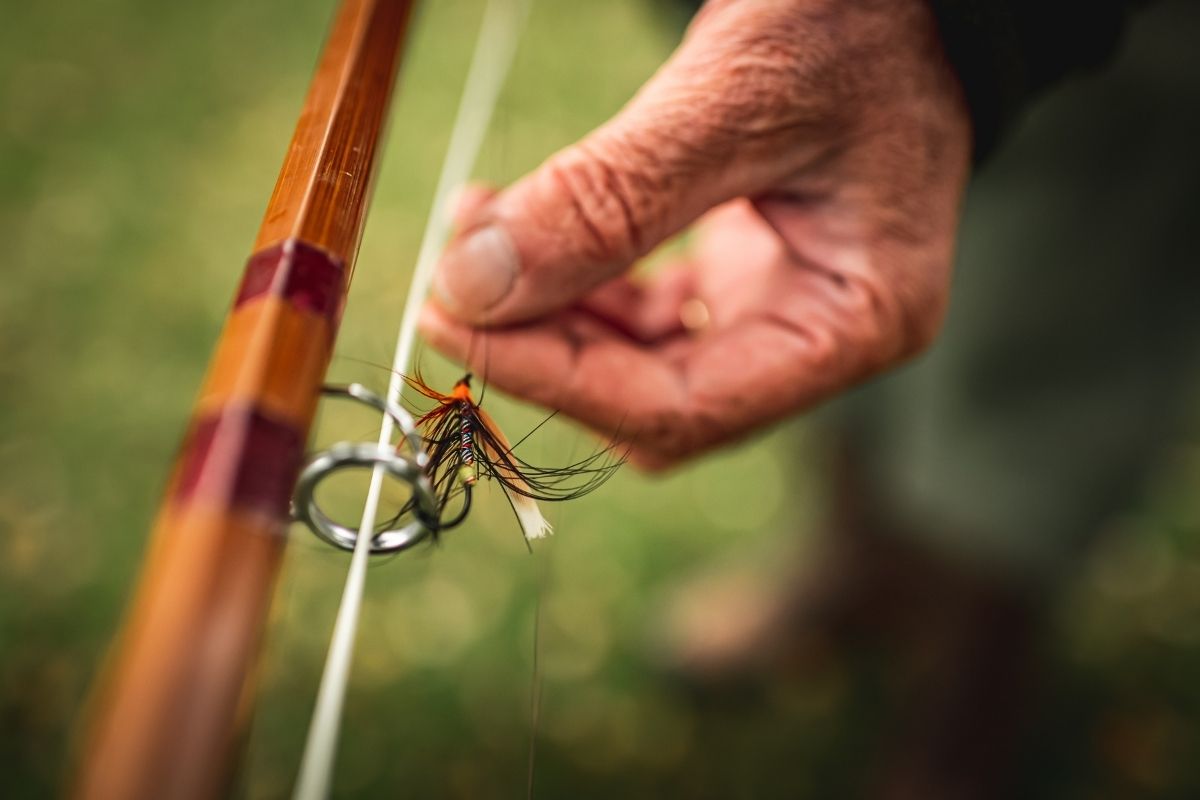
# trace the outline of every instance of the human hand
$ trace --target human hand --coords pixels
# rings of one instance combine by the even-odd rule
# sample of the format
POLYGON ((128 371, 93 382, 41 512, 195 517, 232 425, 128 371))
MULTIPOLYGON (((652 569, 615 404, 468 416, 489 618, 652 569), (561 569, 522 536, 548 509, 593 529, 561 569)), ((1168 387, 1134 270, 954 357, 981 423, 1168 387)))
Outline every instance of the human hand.
POLYGON ((471 366, 498 387, 628 441, 633 463, 662 468, 810 406, 914 354, 932 341, 945 307, 959 203, 969 170, 970 128, 960 88, 943 54, 926 0, 756 0, 712 0, 701 10, 677 52, 614 119, 500 193, 471 188, 458 208, 461 233, 443 256, 421 327, 428 341, 451 357, 487 359, 471 366), (636 260, 705 214, 693 256, 642 281, 623 275, 636 260), (488 347, 470 350, 475 328, 487 327, 488 347))

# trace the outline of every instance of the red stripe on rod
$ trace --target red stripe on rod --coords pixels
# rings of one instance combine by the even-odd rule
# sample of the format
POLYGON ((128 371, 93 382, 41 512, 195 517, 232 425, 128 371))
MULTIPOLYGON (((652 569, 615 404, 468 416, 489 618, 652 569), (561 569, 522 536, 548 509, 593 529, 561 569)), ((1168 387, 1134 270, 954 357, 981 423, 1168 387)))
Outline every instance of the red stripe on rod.
POLYGON ((254 298, 268 294, 286 299, 297 307, 324 317, 336 327, 344 294, 345 271, 341 262, 322 250, 295 239, 289 239, 280 244, 254 254, 248 261, 242 282, 234 302, 235 309, 254 298))
POLYGON ((276 421, 251 408, 226 408, 216 415, 199 419, 194 422, 178 460, 179 470, 172 497, 175 508, 193 502, 225 505, 246 512, 259 512, 278 518, 288 513, 290 496, 303 458, 304 437, 294 426, 276 421))

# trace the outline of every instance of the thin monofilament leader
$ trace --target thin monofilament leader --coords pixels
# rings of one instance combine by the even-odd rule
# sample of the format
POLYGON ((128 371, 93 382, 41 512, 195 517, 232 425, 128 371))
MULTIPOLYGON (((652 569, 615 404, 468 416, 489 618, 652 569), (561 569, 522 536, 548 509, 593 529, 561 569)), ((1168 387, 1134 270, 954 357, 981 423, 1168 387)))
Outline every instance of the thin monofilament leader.
MULTIPOLYGON (((399 403, 415 342, 417 319, 428 292, 435 267, 451 229, 449 195, 469 179, 516 48, 518 35, 528 10, 529 0, 489 0, 487 5, 418 256, 399 329, 387 396, 391 404, 399 403)), ((365 585, 366 570, 386 468, 379 464, 373 470, 310 726, 293 800, 321 800, 328 795, 350 665, 365 585)), ((390 446, 395 427, 390 415, 382 416, 379 446, 390 446)))

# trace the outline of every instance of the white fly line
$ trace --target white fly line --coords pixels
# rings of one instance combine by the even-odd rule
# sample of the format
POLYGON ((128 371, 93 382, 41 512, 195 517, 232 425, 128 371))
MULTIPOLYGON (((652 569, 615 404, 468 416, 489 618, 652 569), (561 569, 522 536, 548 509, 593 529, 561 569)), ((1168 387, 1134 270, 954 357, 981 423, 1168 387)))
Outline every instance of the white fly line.
MULTIPOLYGON (((389 405, 399 403, 415 344, 418 315, 427 296, 435 267, 451 230, 450 194, 466 183, 473 169, 501 89, 514 55, 519 34, 528 10, 529 0, 488 0, 422 241, 400 324, 387 394, 389 405)), ((378 463, 373 470, 310 725, 293 800, 323 800, 329 793, 349 673, 366 580, 367 568, 386 468, 378 463)), ((396 426, 389 414, 383 414, 378 445, 390 446, 396 426)))

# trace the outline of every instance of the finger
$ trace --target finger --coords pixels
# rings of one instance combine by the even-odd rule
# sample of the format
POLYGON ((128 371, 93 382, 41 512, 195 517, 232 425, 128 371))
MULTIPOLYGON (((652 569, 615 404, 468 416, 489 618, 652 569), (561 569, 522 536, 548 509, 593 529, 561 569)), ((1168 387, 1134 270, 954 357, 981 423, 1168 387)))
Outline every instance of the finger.
POLYGON ((583 298, 579 305, 619 328, 629 336, 646 344, 660 343, 670 337, 697 332, 710 324, 724 325, 742 313, 745 306, 758 298, 752 287, 758 286, 763 272, 772 268, 783 251, 779 238, 748 201, 735 199, 708 212, 695 224, 694 246, 688 248, 695 257, 667 263, 645 278, 620 276, 597 288, 583 298), (725 269, 703 270, 702 263, 728 265, 725 269), (719 304, 704 303, 706 297, 720 298, 719 304))
MULTIPOLYGON (((668 357, 659 347, 647 347, 603 326, 589 326, 576 312, 566 311, 531 324, 490 330, 487 364, 470 364, 471 369, 486 373, 491 384, 518 397, 561 412, 604 434, 617 435, 629 442, 636 461, 646 468, 663 468, 811 405, 862 373, 863 360, 854 351, 854 341, 839 339, 826 328, 805 327, 809 303, 799 302, 786 315, 755 317, 733 328, 693 340, 691 346, 668 357)), ((457 359, 468 357, 473 329, 431 305, 422 318, 422 331, 434 347, 457 359)))
POLYGON ((505 324, 529 319, 566 306, 627 269, 630 264, 712 207, 728 199, 759 190, 785 171, 794 171, 803 148, 788 100, 795 95, 794 76, 785 54, 768 37, 750 38, 738 32, 771 24, 760 4, 726 4, 695 27, 681 48, 614 119, 493 198, 444 255, 434 284, 442 305, 464 321, 479 324, 505 324))
POLYGON ((580 302, 579 307, 616 328, 630 338, 644 344, 654 344, 675 336, 687 334, 691 328, 686 322, 686 303, 695 302, 696 286, 695 266, 689 262, 678 262, 666 266, 647 278, 639 279, 621 276, 591 292, 580 302))
POLYGON ((454 319, 434 304, 425 307, 421 322, 422 333, 430 344, 450 357, 467 362, 468 369, 487 378, 489 384, 515 396, 550 409, 558 410, 606 435, 630 432, 623 424, 627 417, 640 427, 643 420, 664 413, 682 402, 682 387, 674 369, 650 350, 577 312, 565 311, 544 320, 516 327, 489 329, 487 355, 471 345, 474 329, 454 319))

